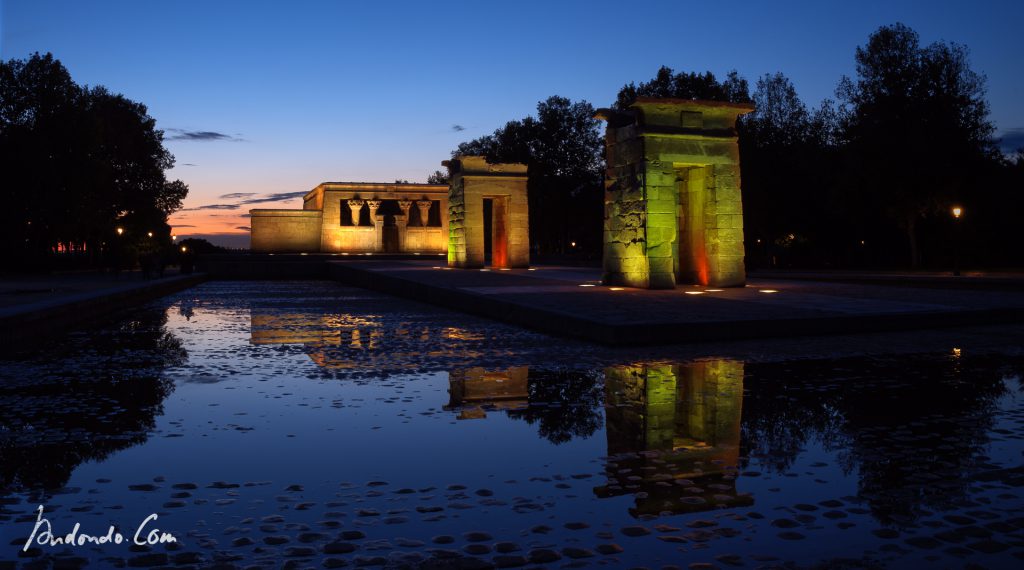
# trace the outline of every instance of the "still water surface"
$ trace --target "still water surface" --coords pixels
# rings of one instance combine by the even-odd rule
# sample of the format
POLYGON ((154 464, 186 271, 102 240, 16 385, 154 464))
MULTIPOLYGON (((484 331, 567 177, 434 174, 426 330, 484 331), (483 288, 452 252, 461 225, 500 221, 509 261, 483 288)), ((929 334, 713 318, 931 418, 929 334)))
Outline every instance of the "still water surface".
POLYGON ((0 567, 97 567, 333 567, 347 565, 444 568, 501 566, 714 567, 1020 567, 1024 562, 1024 404, 1021 328, 611 351, 329 283, 213 282, 161 300, 119 321, 69 334, 36 349, 6 355, 0 363, 0 567), (114 525, 124 544, 25 547, 41 506, 57 537, 73 531, 100 536, 114 525), (139 524, 155 513, 140 537, 157 528, 178 540, 170 545, 131 546, 139 524))

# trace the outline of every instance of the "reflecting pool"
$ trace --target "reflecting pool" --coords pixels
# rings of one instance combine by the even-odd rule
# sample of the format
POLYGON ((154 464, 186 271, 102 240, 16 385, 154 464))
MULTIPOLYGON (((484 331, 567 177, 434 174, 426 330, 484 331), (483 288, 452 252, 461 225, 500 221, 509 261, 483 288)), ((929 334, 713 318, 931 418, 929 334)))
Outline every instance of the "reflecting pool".
POLYGON ((212 282, 155 302, 123 318, 49 340, 42 347, 3 355, 0 370, 0 567, 313 567, 378 566, 415 568, 540 567, 967 567, 1019 568, 1024 561, 1024 328, 1014 327, 622 350, 587 345, 326 282, 212 282), (77 535, 102 536, 123 536, 123 543, 74 543, 77 535), (71 544, 52 544, 44 530, 63 541, 79 524, 71 544))

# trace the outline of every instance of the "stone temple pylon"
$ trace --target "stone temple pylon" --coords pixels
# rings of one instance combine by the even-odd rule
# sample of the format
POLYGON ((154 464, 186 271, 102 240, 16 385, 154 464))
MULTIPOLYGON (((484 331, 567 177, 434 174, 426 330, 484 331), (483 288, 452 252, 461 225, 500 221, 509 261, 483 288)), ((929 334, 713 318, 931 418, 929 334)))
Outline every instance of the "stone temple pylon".
POLYGON ((677 283, 691 283, 716 287, 739 287, 745 285, 742 208, 740 185, 740 159, 735 126, 738 116, 753 111, 751 104, 640 97, 626 110, 599 109, 597 117, 606 121, 607 168, 605 182, 603 277, 604 284, 656 289, 674 288, 677 283))

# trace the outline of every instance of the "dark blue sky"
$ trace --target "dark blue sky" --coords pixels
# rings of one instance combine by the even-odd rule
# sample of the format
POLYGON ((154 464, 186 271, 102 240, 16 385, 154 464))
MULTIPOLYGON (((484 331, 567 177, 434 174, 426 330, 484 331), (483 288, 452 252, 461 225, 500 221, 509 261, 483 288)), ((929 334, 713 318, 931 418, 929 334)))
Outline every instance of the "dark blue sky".
MULTIPOLYGON (((78 83, 100 84, 144 103, 170 138, 168 145, 179 161, 171 176, 183 179, 193 188, 187 206, 223 205, 232 207, 186 211, 174 217, 181 233, 242 232, 246 197, 220 198, 229 194, 253 194, 252 198, 305 191, 325 180, 423 181, 460 141, 472 139, 533 111, 538 101, 554 94, 608 106, 624 82, 648 80, 661 65, 722 75, 735 68, 753 84, 759 75, 782 70, 811 107, 832 95, 841 74, 853 74, 853 50, 880 26, 900 21, 918 31, 924 44, 943 39, 968 45, 973 68, 987 76, 992 117, 999 130, 1024 139, 1024 33, 1024 1, 926 2, 686 2, 448 2, 434 7, 425 2, 193 2, 0 0, 0 56, 7 60, 49 50, 67 66, 78 83)), ((265 202, 257 206, 300 207, 296 199, 281 203, 265 202)))

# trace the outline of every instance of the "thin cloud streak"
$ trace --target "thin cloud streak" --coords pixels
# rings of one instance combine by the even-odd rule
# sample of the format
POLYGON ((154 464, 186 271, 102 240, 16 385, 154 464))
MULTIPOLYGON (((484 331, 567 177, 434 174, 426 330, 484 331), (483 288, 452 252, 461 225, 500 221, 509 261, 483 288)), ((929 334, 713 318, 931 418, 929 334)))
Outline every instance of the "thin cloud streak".
POLYGON ((244 139, 223 133, 214 131, 199 131, 174 128, 169 128, 165 131, 173 134, 165 138, 169 141, 189 141, 202 142, 219 141, 240 142, 244 141, 244 139))

